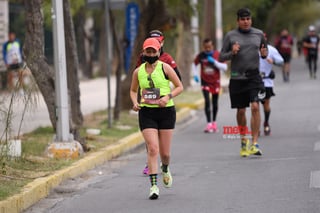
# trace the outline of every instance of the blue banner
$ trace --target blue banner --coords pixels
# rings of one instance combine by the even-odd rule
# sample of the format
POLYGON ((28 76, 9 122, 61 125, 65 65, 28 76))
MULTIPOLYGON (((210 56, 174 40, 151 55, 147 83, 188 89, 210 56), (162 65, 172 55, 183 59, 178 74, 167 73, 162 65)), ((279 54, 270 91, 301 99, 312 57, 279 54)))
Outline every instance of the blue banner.
POLYGON ((124 65, 127 74, 130 67, 130 63, 132 52, 132 51, 137 34, 138 30, 139 18, 140 14, 139 13, 139 9, 138 4, 131 2, 132 3, 128 3, 126 10, 126 20, 125 35, 125 39, 126 45, 124 65))

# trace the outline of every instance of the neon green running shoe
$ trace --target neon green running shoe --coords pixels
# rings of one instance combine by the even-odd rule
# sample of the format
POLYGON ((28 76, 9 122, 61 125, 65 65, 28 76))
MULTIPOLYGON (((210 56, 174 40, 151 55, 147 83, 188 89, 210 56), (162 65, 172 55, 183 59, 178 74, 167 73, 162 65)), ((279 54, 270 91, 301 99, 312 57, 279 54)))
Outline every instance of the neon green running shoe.
POLYGON ((153 185, 150 189, 149 199, 154 200, 154 199, 158 199, 159 195, 159 187, 158 189, 157 185, 153 185))
POLYGON ((168 166, 167 172, 163 172, 162 170, 162 175, 164 187, 169 188, 173 185, 172 184, 173 180, 172 177, 169 167, 168 166))
POLYGON ((255 143, 251 145, 249 152, 251 155, 255 155, 260 156, 262 155, 262 153, 260 149, 258 144, 256 143, 255 143))
POLYGON ((250 155, 249 150, 249 139, 242 139, 241 142, 240 156, 242 157, 246 157, 250 155))

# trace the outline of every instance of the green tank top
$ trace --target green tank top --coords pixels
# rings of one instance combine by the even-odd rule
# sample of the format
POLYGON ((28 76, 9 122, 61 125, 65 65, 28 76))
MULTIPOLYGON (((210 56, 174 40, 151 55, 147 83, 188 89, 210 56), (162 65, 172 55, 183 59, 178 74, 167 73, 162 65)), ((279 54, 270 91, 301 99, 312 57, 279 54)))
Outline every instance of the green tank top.
MULTIPOLYGON (((159 61, 158 61, 156 66, 152 73, 151 73, 149 79, 148 76, 149 75, 146 71, 145 66, 146 68, 146 63, 141 64, 138 71, 138 79, 140 88, 140 92, 141 98, 143 95, 143 90, 146 89, 151 88, 150 85, 151 78, 154 86, 154 88, 159 88, 160 92, 160 97, 167 95, 171 93, 170 82, 167 78, 166 80, 165 74, 163 70, 163 62, 159 61)), ((156 104, 151 104, 141 103, 140 106, 155 107, 160 107, 156 104)), ((174 103, 172 99, 170 99, 167 104, 166 107, 174 106, 174 103)))

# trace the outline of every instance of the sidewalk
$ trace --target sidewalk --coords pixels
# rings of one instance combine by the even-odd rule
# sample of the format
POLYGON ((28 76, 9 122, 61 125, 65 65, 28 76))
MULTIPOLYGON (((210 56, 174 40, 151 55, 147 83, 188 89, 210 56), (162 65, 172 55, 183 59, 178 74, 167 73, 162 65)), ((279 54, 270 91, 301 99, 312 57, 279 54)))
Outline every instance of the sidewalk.
MULTIPOLYGON (((81 110, 84 115, 89 114, 96 111, 107 109, 108 105, 107 88, 107 79, 105 78, 92 79, 94 80, 83 81, 80 83, 81 101, 81 110)), ((39 92, 38 96, 39 100, 37 106, 27 111, 22 126, 21 132, 24 133, 30 132, 40 127, 49 126, 51 125, 47 108, 43 98, 39 92)), ((14 119, 12 123, 12 128, 15 134, 19 125, 22 113, 23 107, 21 102, 14 104, 14 119)), ((111 106, 114 106, 115 92, 115 77, 112 77, 110 83, 111 81, 110 89, 111 87, 111 106)), ((3 99, 3 93, 0 98, 3 99)), ((2 131, 2 127, 0 127, 0 131, 2 131)))

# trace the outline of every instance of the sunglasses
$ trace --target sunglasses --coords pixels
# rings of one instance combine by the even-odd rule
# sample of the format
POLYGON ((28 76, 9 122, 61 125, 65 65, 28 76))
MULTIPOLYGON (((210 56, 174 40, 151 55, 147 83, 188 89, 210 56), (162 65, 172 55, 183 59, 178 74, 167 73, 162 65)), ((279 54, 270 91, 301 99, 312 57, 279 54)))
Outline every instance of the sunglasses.
POLYGON ((149 87, 151 88, 155 88, 154 82, 153 81, 151 77, 151 74, 149 74, 147 78, 147 79, 149 82, 149 87))

